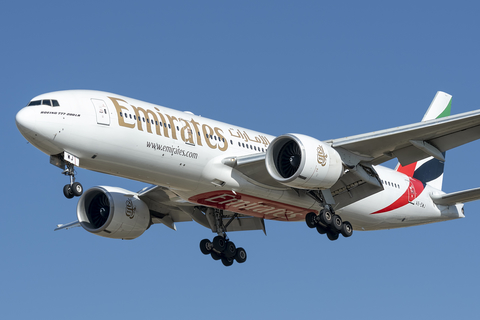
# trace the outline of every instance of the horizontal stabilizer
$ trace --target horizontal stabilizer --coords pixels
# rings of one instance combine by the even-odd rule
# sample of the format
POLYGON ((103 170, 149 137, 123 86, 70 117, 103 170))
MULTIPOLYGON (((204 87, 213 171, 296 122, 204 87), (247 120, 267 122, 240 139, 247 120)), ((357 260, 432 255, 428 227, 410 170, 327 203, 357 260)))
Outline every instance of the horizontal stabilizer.
POLYGON ((457 203, 463 203, 478 200, 480 199, 480 187, 472 189, 445 194, 440 194, 430 195, 434 203, 440 205, 454 205, 457 203))

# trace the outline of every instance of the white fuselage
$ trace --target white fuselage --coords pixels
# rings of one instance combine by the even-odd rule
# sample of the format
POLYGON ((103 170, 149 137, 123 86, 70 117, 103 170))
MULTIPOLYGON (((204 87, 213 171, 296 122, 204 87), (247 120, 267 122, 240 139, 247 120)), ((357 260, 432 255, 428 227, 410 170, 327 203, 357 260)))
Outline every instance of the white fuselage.
MULTIPOLYGON (((265 152, 273 136, 179 111, 110 93, 95 91, 76 90, 55 92, 41 95, 32 100, 55 99, 59 101, 59 106, 36 105, 23 108, 17 115, 17 125, 22 134, 35 146, 49 156, 67 152, 74 155, 80 159, 79 167, 167 187, 186 201, 273 220, 294 221, 304 220, 306 213, 320 210, 319 205, 310 197, 299 194, 290 188, 273 188, 254 181, 222 162, 226 158, 265 152)), ((356 230, 370 230, 403 227, 463 217, 463 205, 449 206, 436 206, 430 198, 430 194, 442 192, 389 168, 377 166, 376 170, 383 182, 384 190, 336 211, 344 221, 349 220, 356 230)))

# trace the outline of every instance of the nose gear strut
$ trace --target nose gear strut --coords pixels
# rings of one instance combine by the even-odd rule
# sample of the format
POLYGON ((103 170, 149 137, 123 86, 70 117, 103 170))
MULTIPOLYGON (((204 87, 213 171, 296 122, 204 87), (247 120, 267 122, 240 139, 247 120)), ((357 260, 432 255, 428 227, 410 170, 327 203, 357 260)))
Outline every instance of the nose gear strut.
POLYGON ((66 163, 66 169, 61 173, 63 174, 70 177, 70 184, 66 184, 63 189, 63 192, 66 198, 70 199, 76 196, 81 196, 83 193, 83 187, 79 182, 75 182, 75 174, 74 165, 70 163, 66 163))
POLYGON ((79 182, 75 182, 75 165, 79 165, 79 159, 71 154, 64 152, 64 153, 56 155, 51 156, 50 163, 62 169, 64 169, 62 173, 70 178, 70 183, 64 186, 63 191, 66 198, 70 199, 76 196, 81 196, 83 193, 83 186, 79 182))

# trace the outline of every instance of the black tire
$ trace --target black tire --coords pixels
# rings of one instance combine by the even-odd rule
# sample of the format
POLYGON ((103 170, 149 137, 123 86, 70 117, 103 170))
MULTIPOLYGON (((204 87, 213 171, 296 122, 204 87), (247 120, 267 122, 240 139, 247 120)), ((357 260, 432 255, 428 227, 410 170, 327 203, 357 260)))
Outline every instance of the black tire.
POLYGON ((200 243, 200 249, 203 254, 206 255, 210 254, 213 247, 212 243, 207 239, 203 239, 200 243))
POLYGON ((243 248, 239 247, 241 248, 237 248, 236 252, 235 259, 238 263, 244 263, 246 261, 247 257, 246 251, 243 248))
POLYGON ((224 266, 231 266, 233 264, 234 260, 235 259, 231 258, 222 257, 221 259, 224 266))
POLYGON ((83 186, 78 182, 74 182, 71 187, 72 189, 73 195, 77 197, 82 195, 83 193, 83 186))
POLYGON ((315 220, 316 216, 317 215, 313 212, 308 212, 305 217, 305 221, 308 227, 311 228, 315 228, 315 227, 317 224, 315 220))
POLYGON ((334 241, 338 239, 339 237, 339 233, 337 233, 331 230, 328 230, 326 233, 329 240, 334 241))
POLYGON ((325 225, 327 226, 331 224, 333 219, 333 214, 327 209, 325 209, 321 211, 320 218, 320 222, 325 225))
POLYGON ((221 259, 221 255, 217 254, 217 253, 213 251, 210 253, 212 258, 215 260, 219 260, 221 259))
POLYGON ((350 237, 353 233, 353 228, 350 222, 346 221, 344 223, 343 221, 341 232, 344 237, 350 237))
POLYGON ((321 234, 325 234, 327 232, 327 228, 326 228, 323 226, 319 224, 317 224, 316 228, 318 233, 321 234))
POLYGON ((224 253, 225 257, 230 258, 234 258, 236 254, 236 247, 234 243, 230 241, 229 240, 226 244, 226 245, 225 249, 223 253, 224 253))
POLYGON ((71 186, 68 184, 64 186, 63 191, 64 194, 67 199, 70 199, 74 197, 73 191, 71 186))
POLYGON ((224 237, 220 236, 216 236, 213 240, 212 245, 213 243, 213 248, 219 252, 223 252, 225 250, 226 246, 226 241, 224 237))
POLYGON ((339 232, 341 231, 343 222, 342 221, 341 217, 335 214, 334 213, 332 220, 331 227, 334 231, 339 232))

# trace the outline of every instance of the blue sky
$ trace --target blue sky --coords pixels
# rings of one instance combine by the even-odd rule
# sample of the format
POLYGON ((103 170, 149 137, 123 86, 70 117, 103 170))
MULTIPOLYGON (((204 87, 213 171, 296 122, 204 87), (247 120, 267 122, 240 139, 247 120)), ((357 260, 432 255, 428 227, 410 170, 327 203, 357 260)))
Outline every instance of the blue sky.
MULTIPOLYGON (((302 133, 322 140, 347 136, 419 121, 438 89, 453 94, 453 114, 479 109, 480 67, 479 6, 472 1, 404 1, 391 4, 384 1, 68 1, 19 1, 0 4, 0 64, 2 157, 1 166, 2 222, 0 226, 0 317, 4 319, 56 318, 61 319, 139 319, 276 318, 351 317, 359 319, 469 318, 479 315, 478 297, 480 259, 477 234, 480 221, 480 202, 466 204, 466 219, 417 227, 387 231, 355 232, 353 237, 332 242, 300 223, 266 222, 268 237, 261 232, 231 233, 229 237, 248 251, 248 263, 227 268, 199 252, 199 240, 214 237, 210 231, 192 222, 179 224, 176 232, 157 224, 136 240, 126 241, 99 238, 79 228, 54 233, 55 224, 75 221, 76 200, 65 200, 61 189, 68 179, 49 163, 48 157, 27 143, 15 127, 14 115, 37 94, 64 89, 93 89, 109 91, 273 134, 302 133)), ((480 174, 476 168, 480 143, 474 142, 447 152, 444 191, 451 192, 479 186, 480 174)), ((78 169, 78 179, 87 188, 98 185, 119 186, 136 192, 146 184, 78 169)))

